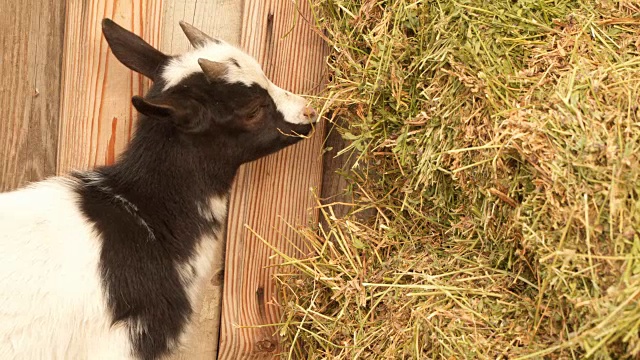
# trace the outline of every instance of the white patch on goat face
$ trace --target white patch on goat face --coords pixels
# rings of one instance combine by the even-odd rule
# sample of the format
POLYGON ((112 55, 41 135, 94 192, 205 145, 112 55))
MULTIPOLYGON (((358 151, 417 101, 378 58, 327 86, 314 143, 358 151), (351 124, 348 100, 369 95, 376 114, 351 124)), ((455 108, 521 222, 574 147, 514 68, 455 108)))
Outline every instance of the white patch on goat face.
POLYGON ((318 119, 314 116, 310 118, 304 115, 307 107, 307 101, 300 96, 291 93, 277 86, 269 81, 269 93, 275 103, 277 108, 283 115, 285 121, 295 124, 307 124, 315 122, 318 119))
POLYGON ((247 86, 257 84, 267 91, 273 100, 278 110, 283 116, 285 121, 295 124, 305 124, 314 123, 317 119, 316 115, 310 116, 307 112, 307 101, 302 97, 285 90, 272 83, 265 75, 259 63, 252 57, 243 51, 223 41, 209 43, 205 46, 194 49, 171 60, 164 70, 162 76, 166 83, 164 91, 176 85, 189 76, 202 71, 197 59, 203 58, 208 60, 227 64, 228 70, 223 79, 229 83, 241 83, 247 86))

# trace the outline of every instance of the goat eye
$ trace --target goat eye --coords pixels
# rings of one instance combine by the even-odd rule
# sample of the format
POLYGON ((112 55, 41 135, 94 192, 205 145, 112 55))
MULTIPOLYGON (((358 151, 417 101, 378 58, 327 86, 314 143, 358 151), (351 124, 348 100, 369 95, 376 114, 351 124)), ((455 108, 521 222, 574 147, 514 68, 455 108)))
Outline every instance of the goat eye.
POLYGON ((261 107, 258 107, 252 111, 246 116, 249 118, 255 118, 259 113, 261 109, 261 107))

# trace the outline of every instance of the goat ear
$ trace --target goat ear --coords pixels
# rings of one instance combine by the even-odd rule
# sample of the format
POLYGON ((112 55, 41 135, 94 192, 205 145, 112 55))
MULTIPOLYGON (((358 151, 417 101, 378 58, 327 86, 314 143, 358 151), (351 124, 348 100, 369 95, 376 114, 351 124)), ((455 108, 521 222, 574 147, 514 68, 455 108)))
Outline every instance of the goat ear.
POLYGON ((174 116, 177 112, 176 108, 167 103, 163 103, 158 101, 152 101, 136 95, 132 99, 132 103, 138 112, 139 112, 150 117, 154 117, 167 118, 174 116))
POLYGON ((116 58, 124 65, 132 70, 142 74, 148 78, 155 81, 156 73, 159 67, 168 60, 168 56, 154 48, 138 36, 120 26, 106 17, 102 22, 102 30, 108 44, 116 58))
POLYGON ((205 116, 205 113, 202 108, 196 104, 190 103, 175 103, 169 100, 157 99, 151 100, 143 98, 139 96, 133 96, 132 103, 138 112, 150 117, 155 118, 167 119, 173 122, 177 128, 186 133, 196 133, 201 132, 207 129, 209 124, 205 116))

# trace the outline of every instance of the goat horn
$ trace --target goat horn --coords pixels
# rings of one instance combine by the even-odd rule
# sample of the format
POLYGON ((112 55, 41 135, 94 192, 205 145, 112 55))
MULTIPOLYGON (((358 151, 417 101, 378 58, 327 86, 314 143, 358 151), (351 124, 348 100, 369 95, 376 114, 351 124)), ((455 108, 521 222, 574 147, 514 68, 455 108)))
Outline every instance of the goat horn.
POLYGON ((192 46, 197 47, 202 46, 209 42, 215 42, 215 39, 211 38, 211 37, 195 27, 183 21, 180 21, 179 24, 192 46))
POLYGON ((227 74, 228 68, 226 64, 220 62, 216 62, 208 60, 203 58, 199 58, 198 63, 202 69, 206 77, 210 81, 214 81, 221 78, 227 74))

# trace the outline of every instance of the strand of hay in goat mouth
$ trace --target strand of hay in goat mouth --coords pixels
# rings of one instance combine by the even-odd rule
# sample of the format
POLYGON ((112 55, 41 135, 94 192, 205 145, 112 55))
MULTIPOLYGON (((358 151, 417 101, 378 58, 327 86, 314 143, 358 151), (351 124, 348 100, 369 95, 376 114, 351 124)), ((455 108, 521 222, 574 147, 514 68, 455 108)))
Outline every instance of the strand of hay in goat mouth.
POLYGON ((283 318, 279 329, 285 344, 282 359, 620 359, 640 356, 640 200, 640 4, 631 1, 509 0, 333 0, 313 2, 315 21, 324 32, 331 51, 328 63, 331 76, 323 108, 345 123, 338 129, 349 144, 342 157, 352 156, 356 165, 345 175, 352 186, 344 190, 354 198, 350 215, 335 217, 331 206, 319 207, 328 227, 300 229, 310 251, 292 258, 279 251, 283 264, 278 277, 283 318))

